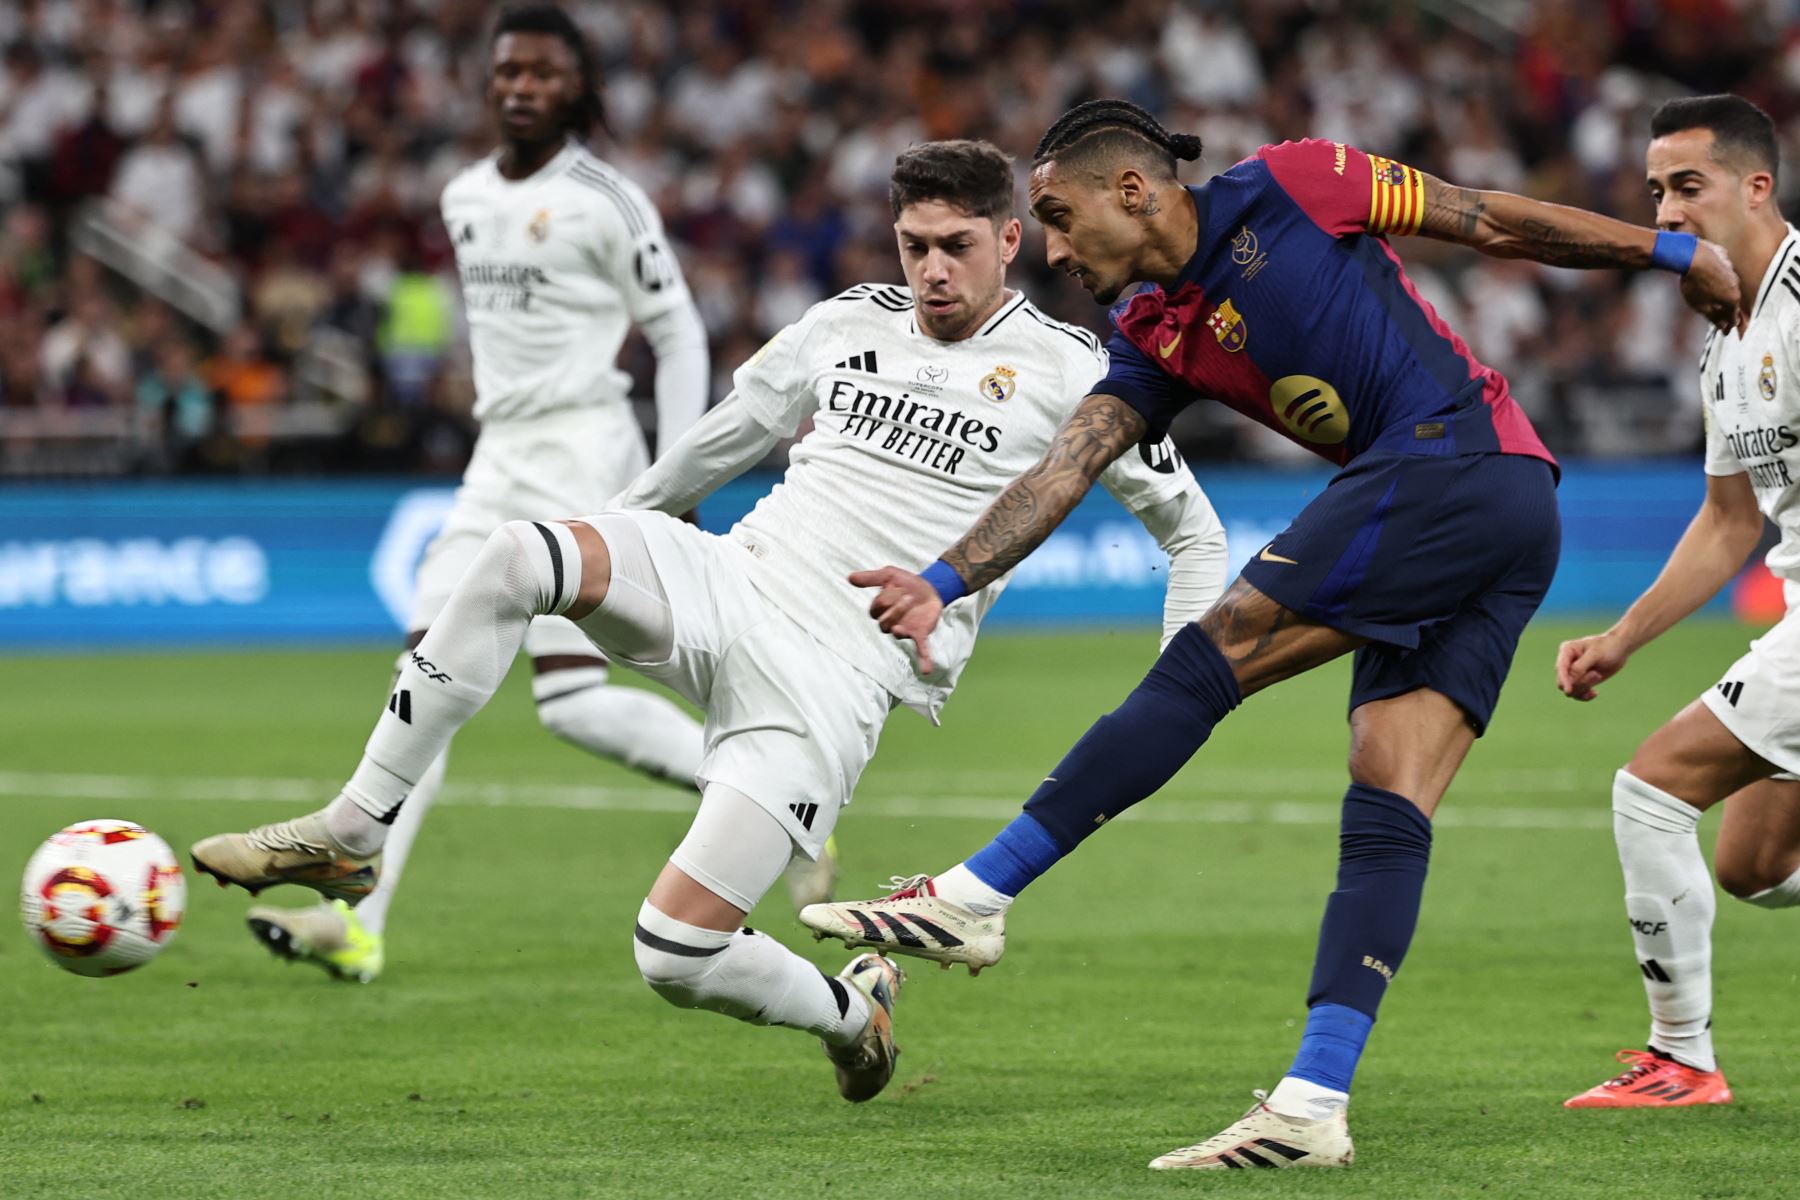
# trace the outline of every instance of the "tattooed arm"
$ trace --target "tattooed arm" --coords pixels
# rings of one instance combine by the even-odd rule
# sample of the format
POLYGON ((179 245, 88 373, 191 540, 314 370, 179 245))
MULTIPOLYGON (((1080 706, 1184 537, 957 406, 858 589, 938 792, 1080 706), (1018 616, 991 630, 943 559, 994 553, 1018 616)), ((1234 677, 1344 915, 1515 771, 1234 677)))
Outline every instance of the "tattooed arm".
MULTIPOLYGON (((1095 394, 1086 397, 1061 427, 1041 461, 1007 487, 971 530, 941 557, 958 578, 966 595, 993 583, 1037 548, 1076 506, 1105 468, 1144 437, 1149 425, 1137 411, 1115 396, 1095 394)), ((884 631, 915 642, 922 672, 934 670, 926 639, 935 627, 944 605, 934 584, 917 574, 891 566, 850 575, 854 586, 881 588, 869 609, 884 631)))
MULTIPOLYGON (((1423 214, 1418 234, 1467 245, 1496 258, 1526 258, 1552 266, 1579 268, 1650 268, 1657 231, 1577 208, 1540 201, 1510 193, 1457 187, 1423 173, 1423 214)), ((1685 300, 1717 327, 1728 330, 1740 323, 1738 276, 1720 247, 1702 240, 1680 286, 1685 300)))
POLYGON ((1107 394, 1087 396, 1063 425, 1040 462, 1014 481, 961 540, 941 557, 963 581, 967 592, 977 591, 1003 576, 1039 546, 1073 509, 1109 465, 1146 435, 1149 426, 1142 416, 1123 401, 1107 394))

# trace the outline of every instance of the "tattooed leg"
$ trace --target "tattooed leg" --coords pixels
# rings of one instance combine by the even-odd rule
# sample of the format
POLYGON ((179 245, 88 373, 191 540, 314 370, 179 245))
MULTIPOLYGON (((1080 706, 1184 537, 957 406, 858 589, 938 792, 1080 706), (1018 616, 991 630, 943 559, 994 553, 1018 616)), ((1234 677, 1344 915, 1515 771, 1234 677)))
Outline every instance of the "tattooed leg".
POLYGON ((1216 726, 1249 693, 1354 649, 1359 640, 1299 617, 1240 579, 1201 621, 1183 628, 1171 641, 1147 676, 1117 709, 1098 720, 1046 778, 1027 803, 1022 814, 947 881, 952 892, 971 875, 986 888, 975 896, 1011 897, 1114 816, 1160 790, 1205 743, 1216 726))
POLYGON ((1309 620, 1280 604, 1239 577, 1197 624, 1231 669, 1241 695, 1246 697, 1282 680, 1304 672, 1358 648, 1365 640, 1309 620))

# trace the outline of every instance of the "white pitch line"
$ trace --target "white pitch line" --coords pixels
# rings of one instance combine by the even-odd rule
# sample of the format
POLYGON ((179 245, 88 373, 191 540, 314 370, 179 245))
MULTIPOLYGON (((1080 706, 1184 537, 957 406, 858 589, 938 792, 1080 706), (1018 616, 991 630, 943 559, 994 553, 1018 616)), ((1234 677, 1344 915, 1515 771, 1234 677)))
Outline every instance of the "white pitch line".
MULTIPOLYGON (((121 803, 180 800, 285 803, 317 807, 335 793, 337 785, 331 781, 290 778, 231 778, 0 772, 0 796, 86 800, 121 803)), ((667 787, 626 788, 559 784, 448 783, 439 802, 453 805, 639 813, 690 813, 696 807, 696 797, 667 787)), ((1337 804, 1288 800, 1217 800, 1171 794, 1138 805, 1119 819, 1165 824, 1290 825, 1337 825, 1340 811, 1337 804)), ((887 792, 878 786, 865 791, 853 810, 861 816, 894 819, 973 819, 1002 822, 1017 814, 1022 802, 1020 795, 939 792, 929 789, 887 792)), ((1489 807, 1478 802, 1458 807, 1453 796, 1435 820, 1442 827, 1530 831, 1600 830, 1612 828, 1611 811, 1597 803, 1586 807, 1554 808, 1489 807)), ((1316 795, 1343 787, 1343 777, 1329 772, 1288 772, 1276 774, 1295 785, 1304 776, 1310 786, 1240 786, 1255 776, 1233 771, 1229 780, 1210 773, 1207 780, 1223 792, 1251 793, 1267 797, 1316 795)), ((1537 786, 1512 788, 1510 794, 1578 791, 1573 787, 1545 787, 1541 778, 1537 786)), ((892 774, 916 787, 925 775, 892 774)), ((1464 789, 1485 794, 1503 789, 1464 789)))

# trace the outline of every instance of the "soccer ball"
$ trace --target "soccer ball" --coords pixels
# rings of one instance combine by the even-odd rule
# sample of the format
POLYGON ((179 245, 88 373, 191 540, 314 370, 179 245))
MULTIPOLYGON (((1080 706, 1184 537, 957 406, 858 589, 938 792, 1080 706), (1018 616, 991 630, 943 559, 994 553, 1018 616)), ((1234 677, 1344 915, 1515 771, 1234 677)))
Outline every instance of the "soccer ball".
POLYGON ((185 880, 172 850, 160 837, 133 822, 107 819, 76 823, 52 835, 32 856, 24 873, 21 901, 23 922, 33 941, 58 967, 83 976, 111 976, 131 970, 154 958, 172 939, 185 911, 185 880))

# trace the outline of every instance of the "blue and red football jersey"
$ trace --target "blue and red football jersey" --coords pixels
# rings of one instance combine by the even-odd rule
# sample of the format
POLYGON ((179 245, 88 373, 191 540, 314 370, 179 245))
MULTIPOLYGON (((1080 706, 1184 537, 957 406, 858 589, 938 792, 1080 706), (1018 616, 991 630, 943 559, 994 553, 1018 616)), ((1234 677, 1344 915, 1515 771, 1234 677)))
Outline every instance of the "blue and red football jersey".
POLYGON ((1341 466, 1371 450, 1441 456, 1499 452, 1537 457, 1556 466, 1498 372, 1480 362, 1413 287, 1385 234, 1417 232, 1423 211, 1423 179, 1416 170, 1336 142, 1309 140, 1265 147, 1190 193, 1199 221, 1198 249, 1170 290, 1148 284, 1114 307, 1108 376, 1089 391, 1118 396, 1144 415, 1159 438, 1176 412, 1198 399, 1216 399, 1341 466))

